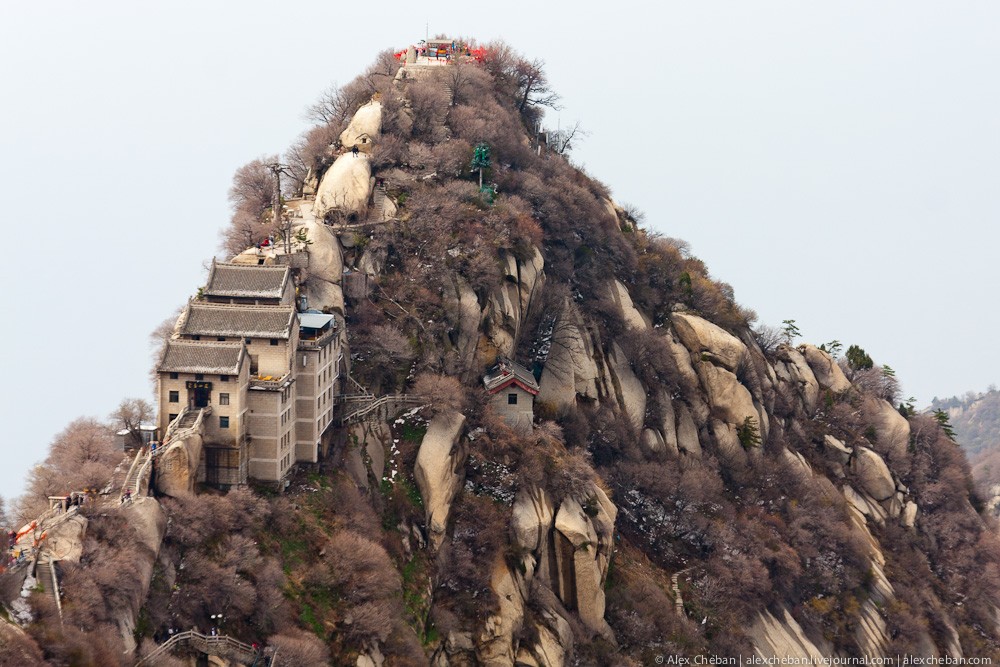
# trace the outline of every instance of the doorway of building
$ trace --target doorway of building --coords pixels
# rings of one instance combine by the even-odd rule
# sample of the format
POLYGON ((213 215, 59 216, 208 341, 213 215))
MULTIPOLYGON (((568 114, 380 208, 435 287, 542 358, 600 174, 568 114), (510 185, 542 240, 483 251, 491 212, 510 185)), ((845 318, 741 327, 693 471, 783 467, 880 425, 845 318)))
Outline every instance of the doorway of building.
POLYGON ((203 408, 208 406, 210 402, 212 384, 209 382, 187 382, 189 405, 193 408, 203 408))

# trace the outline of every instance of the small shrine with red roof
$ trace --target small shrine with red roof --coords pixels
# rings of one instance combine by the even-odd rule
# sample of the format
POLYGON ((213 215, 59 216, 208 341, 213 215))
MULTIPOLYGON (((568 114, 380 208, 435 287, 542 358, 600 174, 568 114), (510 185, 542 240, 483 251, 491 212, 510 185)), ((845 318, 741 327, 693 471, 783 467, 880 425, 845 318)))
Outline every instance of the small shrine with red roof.
POLYGON ((492 395, 491 405, 503 417, 507 424, 516 430, 528 432, 532 429, 534 400, 539 391, 539 386, 532 372, 525 367, 505 357, 500 357, 497 362, 483 377, 483 383, 488 393, 492 395))

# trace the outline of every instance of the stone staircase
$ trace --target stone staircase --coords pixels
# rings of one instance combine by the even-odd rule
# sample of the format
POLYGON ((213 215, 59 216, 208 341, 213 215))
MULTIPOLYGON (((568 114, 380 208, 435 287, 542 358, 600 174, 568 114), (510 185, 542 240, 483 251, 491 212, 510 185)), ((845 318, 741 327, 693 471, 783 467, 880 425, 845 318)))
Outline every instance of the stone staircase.
POLYGON ((35 571, 35 578, 44 591, 47 597, 51 598, 55 602, 61 621, 62 619, 62 610, 61 599, 55 563, 47 558, 42 557, 36 562, 35 571))

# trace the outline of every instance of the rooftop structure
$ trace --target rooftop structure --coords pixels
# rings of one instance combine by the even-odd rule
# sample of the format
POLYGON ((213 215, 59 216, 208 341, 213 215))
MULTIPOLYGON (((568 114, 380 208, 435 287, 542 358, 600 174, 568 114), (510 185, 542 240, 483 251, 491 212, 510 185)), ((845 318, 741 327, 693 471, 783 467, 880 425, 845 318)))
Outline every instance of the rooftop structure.
POLYGON ((206 336, 234 338, 268 338, 287 339, 291 335, 295 313, 293 305, 234 305, 203 302, 192 302, 186 307, 178 333, 183 336, 206 336))
POLYGON ((213 262, 203 295, 210 301, 223 302, 235 300, 260 302, 285 303, 289 293, 295 295, 288 266, 260 266, 240 264, 217 263, 213 262))
POLYGON ((531 371, 525 367, 509 359, 501 357, 495 366, 488 370, 483 379, 484 386, 490 394, 495 394, 511 386, 516 385, 533 396, 537 395, 539 391, 539 386, 531 371))
POLYGON ((483 382, 486 389, 492 396, 490 404, 512 429, 524 432, 530 432, 534 420, 533 409, 534 397, 539 393, 539 386, 533 374, 525 367, 509 359, 501 357, 497 362, 483 377, 483 382))
POLYGON ((171 340, 167 342, 159 368, 159 372, 235 375, 239 373, 246 351, 242 341, 234 342, 171 340))

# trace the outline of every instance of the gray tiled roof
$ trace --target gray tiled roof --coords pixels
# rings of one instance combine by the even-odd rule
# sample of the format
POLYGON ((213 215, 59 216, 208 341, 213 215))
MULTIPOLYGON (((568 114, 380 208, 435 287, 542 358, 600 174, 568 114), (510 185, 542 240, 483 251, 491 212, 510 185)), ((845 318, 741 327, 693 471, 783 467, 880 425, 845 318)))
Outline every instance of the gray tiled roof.
POLYGON ((163 372, 175 372, 238 375, 245 349, 242 341, 236 342, 217 342, 170 340, 167 344, 158 371, 163 372))
POLYGON ((495 366, 490 369, 483 377, 484 385, 488 392, 493 393, 514 382, 523 386, 529 393, 538 394, 539 386, 531 371, 519 364, 507 358, 501 358, 495 366))
POLYGON ((208 296, 221 297, 258 298, 277 299, 281 297, 289 278, 289 268, 285 266, 266 266, 213 263, 204 293, 208 296))
POLYGON ((218 336, 244 338, 270 338, 287 339, 290 334, 295 310, 293 306, 257 306, 216 304, 201 302, 191 302, 187 308, 185 320, 180 330, 180 334, 187 335, 218 336))

